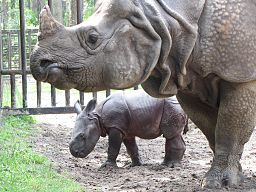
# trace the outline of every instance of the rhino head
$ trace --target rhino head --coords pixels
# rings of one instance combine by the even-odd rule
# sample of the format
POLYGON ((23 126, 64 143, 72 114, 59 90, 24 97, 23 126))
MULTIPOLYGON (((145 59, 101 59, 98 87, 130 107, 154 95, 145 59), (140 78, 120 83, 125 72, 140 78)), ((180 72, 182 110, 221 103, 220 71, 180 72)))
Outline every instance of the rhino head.
POLYGON ((75 157, 77 157, 82 158, 87 156, 94 148, 101 135, 101 129, 99 123, 98 118, 91 114, 91 113, 94 109, 96 105, 96 100, 93 99, 88 103, 86 108, 82 111, 81 105, 77 102, 75 105, 75 109, 78 115, 76 120, 74 130, 73 128, 71 143, 70 141, 69 147, 71 154, 75 157))
POLYGON ((172 16, 167 22, 163 17, 167 15, 163 13, 163 9, 157 1, 117 0, 96 0, 95 9, 92 15, 87 21, 72 27, 65 27, 53 18, 48 6, 44 7, 40 14, 40 24, 38 42, 31 54, 30 60, 31 64, 31 72, 35 79, 39 81, 47 82, 60 89, 69 89, 74 88, 85 92, 98 91, 108 89, 122 89, 131 87, 142 83, 143 88, 152 96, 171 96, 177 93, 177 73, 184 74, 186 73, 184 65, 187 61, 191 51, 189 43, 189 39, 183 39, 183 33, 190 30, 180 30, 179 24, 172 16), (183 47, 177 46, 177 42, 186 42, 183 47), (172 55, 179 55, 176 58, 172 55), (181 50, 181 54, 176 54, 181 50))
POLYGON ((52 16, 48 6, 44 7, 40 14, 40 24, 38 42, 31 55, 31 70, 33 75, 36 80, 50 83, 60 89, 68 89, 75 88, 82 91, 90 91, 103 90, 109 88, 121 89, 137 85, 146 79, 158 60, 161 43, 157 34, 146 32, 153 30, 147 24, 147 20, 139 8, 131 1, 115 1, 99 1, 96 4, 94 14, 85 22, 72 27, 65 27, 56 21, 52 16))

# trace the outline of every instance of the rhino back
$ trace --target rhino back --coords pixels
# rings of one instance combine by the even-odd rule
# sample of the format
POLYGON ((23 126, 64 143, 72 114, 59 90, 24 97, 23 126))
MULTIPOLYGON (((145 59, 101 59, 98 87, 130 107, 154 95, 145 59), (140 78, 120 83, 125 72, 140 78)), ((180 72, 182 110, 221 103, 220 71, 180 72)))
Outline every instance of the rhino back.
POLYGON ((131 117, 130 128, 129 130, 130 134, 133 134, 141 138, 148 139, 152 139, 158 137, 161 133, 161 131, 159 127, 163 112, 163 108, 164 100, 162 99, 154 98, 143 92, 144 93, 137 94, 133 94, 125 93, 124 97, 128 107, 131 117))
POLYGON ((156 138, 161 134, 160 132, 159 125, 161 120, 163 109, 163 99, 154 98, 150 96, 143 92, 136 92, 134 93, 129 93, 121 92, 113 94, 108 101, 104 104, 102 112, 102 116, 104 124, 107 128, 114 127, 118 129, 127 137, 132 137, 137 136, 141 138, 148 139, 156 138))
POLYGON ((195 52, 198 53, 194 59, 193 68, 197 70, 197 72, 203 76, 206 76, 211 73, 215 73, 223 79, 232 82, 244 82, 254 80, 256 80, 256 0, 213 0, 209 1, 206 1, 205 6, 199 21, 199 37, 195 52))
POLYGON ((130 120, 129 113, 127 109, 127 107, 123 99, 123 96, 121 92, 111 94, 108 98, 100 103, 97 107, 97 112, 101 118, 102 120, 102 124, 107 130, 107 132, 109 128, 114 128, 118 129, 124 134, 126 134, 127 130, 130 120))

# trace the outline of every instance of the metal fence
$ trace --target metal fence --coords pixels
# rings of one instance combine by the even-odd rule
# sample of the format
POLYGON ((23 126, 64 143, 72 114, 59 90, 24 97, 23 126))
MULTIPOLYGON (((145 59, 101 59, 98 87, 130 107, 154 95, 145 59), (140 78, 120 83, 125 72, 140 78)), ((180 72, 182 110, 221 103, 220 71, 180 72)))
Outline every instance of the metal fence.
MULTIPOLYGON (((43 92, 43 87, 41 82, 37 82, 32 78, 29 66, 29 55, 37 40, 37 29, 25 29, 24 2, 24 0, 19 0, 20 22, 20 29, 16 30, 0 30, 0 109, 2 113, 11 113, 46 114, 67 113, 74 112, 73 107, 70 106, 70 98, 71 96, 70 91, 66 91, 61 95, 65 99, 63 106, 57 106, 56 97, 56 89, 51 85, 47 93, 51 96, 48 100, 43 92), (28 102, 28 97, 33 97, 29 99, 35 101, 36 105, 31 107, 30 102, 28 102), (42 101, 46 101, 44 100, 50 101, 50 106, 46 106, 42 105, 42 101), (35 89, 34 95, 28 94, 31 89, 35 89), (32 88, 28 88, 32 83, 32 88)), ((77 0, 77 23, 82 22, 82 0, 77 0)), ((83 106, 85 103, 85 93, 79 92, 75 98, 79 100, 83 106)), ((98 98, 97 91, 90 94, 90 98, 98 98)), ((104 92, 105 97, 110 94, 110 90, 104 92)), ((48 4, 51 8, 52 1, 48 0, 48 4)))

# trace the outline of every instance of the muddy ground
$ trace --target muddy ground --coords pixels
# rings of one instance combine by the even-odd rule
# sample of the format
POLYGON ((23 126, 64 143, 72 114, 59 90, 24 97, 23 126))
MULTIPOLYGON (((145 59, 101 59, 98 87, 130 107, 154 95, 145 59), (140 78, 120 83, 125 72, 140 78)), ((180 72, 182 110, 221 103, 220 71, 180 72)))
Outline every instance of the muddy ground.
POLYGON ((160 137, 154 140, 137 140, 142 160, 145 165, 138 167, 128 167, 130 160, 123 145, 117 160, 118 169, 98 169, 106 159, 107 142, 107 138, 101 138, 94 150, 87 158, 81 159, 77 159, 71 156, 68 149, 68 144, 70 140, 70 136, 71 130, 74 124, 75 115, 45 115, 43 116, 35 116, 39 123, 35 127, 39 129, 39 134, 32 138, 35 150, 47 155, 53 163, 56 170, 61 174, 68 175, 83 185, 89 191, 141 192, 148 191, 154 192, 163 191, 189 192, 196 191, 216 191, 249 192, 256 191, 256 144, 252 142, 256 140, 256 130, 254 131, 250 141, 246 144, 244 153, 242 159, 242 164, 245 176, 245 181, 243 185, 239 186, 235 189, 226 188, 219 190, 201 190, 200 185, 201 179, 210 166, 212 158, 212 154, 209 148, 206 140, 200 131, 190 122, 189 126, 190 130, 184 137, 187 147, 184 158, 182 163, 183 167, 171 168, 163 167, 160 164, 164 156, 164 138, 160 137))

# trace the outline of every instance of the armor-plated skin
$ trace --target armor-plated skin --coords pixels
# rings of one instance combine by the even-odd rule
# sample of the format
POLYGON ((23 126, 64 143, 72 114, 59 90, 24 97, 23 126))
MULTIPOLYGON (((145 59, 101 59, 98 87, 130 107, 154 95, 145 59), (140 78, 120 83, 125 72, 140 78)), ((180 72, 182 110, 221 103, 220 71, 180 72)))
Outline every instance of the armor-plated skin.
POLYGON ((136 93, 131 93, 119 92, 113 94, 96 106, 96 100, 91 100, 82 112, 80 105, 76 102, 75 107, 78 115, 70 144, 70 151, 74 157, 85 157, 90 153, 101 136, 105 137, 107 134, 109 137, 108 160, 101 166, 116 166, 116 159, 123 141, 132 160, 132 166, 141 165, 138 149, 136 144, 135 137, 139 137, 145 139, 154 139, 162 135, 166 138, 165 151, 165 156, 163 164, 172 167, 176 164, 180 164, 185 151, 185 144, 182 136, 182 132, 186 132, 188 128, 188 120, 187 116, 181 108, 175 97, 171 98, 161 99, 154 98, 144 93, 136 91, 136 93))
POLYGON ((84 91, 93 91, 107 89, 121 89, 134 86, 141 83, 144 90, 152 96, 157 97, 165 97, 176 95, 179 102, 192 121, 200 128, 208 140, 214 155, 211 167, 202 180, 202 186, 209 188, 232 187, 240 184, 243 180, 242 168, 240 161, 243 152, 244 144, 248 141, 256 123, 256 0, 101 0, 97 0, 93 14, 86 22, 70 28, 65 27, 54 20, 47 7, 41 12, 39 41, 31 55, 31 70, 34 77, 40 81, 46 81, 59 88, 64 89, 73 88, 84 91))

